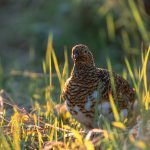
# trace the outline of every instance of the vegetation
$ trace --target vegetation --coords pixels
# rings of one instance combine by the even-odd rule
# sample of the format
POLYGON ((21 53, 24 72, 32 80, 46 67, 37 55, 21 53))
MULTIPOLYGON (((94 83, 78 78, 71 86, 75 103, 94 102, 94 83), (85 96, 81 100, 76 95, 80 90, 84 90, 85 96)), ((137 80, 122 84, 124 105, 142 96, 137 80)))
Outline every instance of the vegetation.
POLYGON ((142 1, 124 0, 103 0, 99 2, 88 0, 79 0, 75 1, 71 0, 63 0, 65 1, 56 0, 56 2, 48 1, 30 1, 26 0, 20 1, 16 0, 11 2, 11 0, 1 4, 0 17, 4 19, 1 24, 0 33, 0 88, 2 89, 0 95, 0 149, 88 149, 90 150, 95 149, 141 149, 148 150, 150 146, 150 112, 149 108, 150 98, 150 47, 149 16, 145 13, 142 1), (83 127, 71 117, 66 110, 64 105, 59 105, 63 102, 60 95, 65 81, 69 76, 72 65, 70 57, 70 48, 76 43, 85 43, 92 49, 96 60, 97 66, 104 67, 108 66, 109 70, 114 70, 131 82, 136 92, 137 102, 136 111, 134 117, 129 120, 120 121, 120 116, 118 114, 112 98, 110 98, 113 108, 116 120, 111 124, 103 119, 102 129, 94 129, 90 131, 85 131, 83 127), (12 12, 12 16, 10 18, 10 12, 12 12))

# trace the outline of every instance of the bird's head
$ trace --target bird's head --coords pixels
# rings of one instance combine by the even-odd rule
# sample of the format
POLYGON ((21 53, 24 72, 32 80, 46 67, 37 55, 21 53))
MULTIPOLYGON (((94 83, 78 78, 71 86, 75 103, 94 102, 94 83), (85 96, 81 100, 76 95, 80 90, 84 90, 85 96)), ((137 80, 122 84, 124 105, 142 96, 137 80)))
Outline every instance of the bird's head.
POLYGON ((72 49, 72 58, 75 64, 79 64, 77 63, 89 65, 94 65, 94 61, 93 56, 91 52, 87 46, 82 44, 81 44, 74 46, 72 49))

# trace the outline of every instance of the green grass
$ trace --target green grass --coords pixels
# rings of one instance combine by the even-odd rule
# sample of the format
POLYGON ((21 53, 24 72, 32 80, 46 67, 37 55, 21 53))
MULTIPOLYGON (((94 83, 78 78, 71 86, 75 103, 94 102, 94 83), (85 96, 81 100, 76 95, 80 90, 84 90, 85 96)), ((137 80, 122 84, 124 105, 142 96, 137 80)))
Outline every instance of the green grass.
MULTIPOLYGON (((68 65, 67 50, 64 51, 64 55, 65 61, 61 70, 54 50, 52 46, 52 38, 50 35, 48 42, 47 50, 46 54, 46 58, 43 62, 43 68, 44 72, 43 77, 45 81, 45 85, 43 89, 45 100, 42 106, 38 100, 34 102, 30 111, 23 108, 24 107, 20 108, 14 104, 8 101, 9 96, 5 93, 6 99, 2 98, 4 105, 9 105, 10 109, 12 109, 12 114, 8 118, 7 113, 7 107, 3 109, 1 104, 1 115, 0 130, 1 134, 0 141, 1 139, 0 146, 1 149, 36 149, 48 146, 54 149, 87 149, 91 150, 97 148, 101 146, 105 149, 117 149, 119 150, 124 148, 131 149, 145 149, 145 150, 149 148, 149 142, 150 138, 147 134, 150 130, 146 131, 147 122, 150 116, 149 110, 150 94, 148 84, 147 68, 150 52, 150 47, 145 53, 141 53, 141 58, 142 58, 140 67, 137 68, 135 65, 132 70, 129 62, 126 57, 125 60, 127 66, 127 70, 126 75, 129 71, 129 75, 133 82, 134 87, 136 91, 137 98, 138 104, 136 117, 132 121, 136 121, 137 116, 141 118, 135 124, 140 124, 138 128, 140 131, 140 135, 138 138, 133 134, 131 133, 132 125, 129 129, 129 123, 127 119, 124 120, 124 122, 120 122, 119 115, 116 108, 112 97, 110 97, 110 101, 112 105, 113 110, 116 121, 111 124, 109 122, 105 121, 103 125, 103 129, 96 129, 92 131, 83 131, 83 127, 79 124, 65 111, 60 113, 56 111, 55 104, 62 102, 59 95, 60 100, 56 100, 53 96, 54 89, 53 88, 55 83, 54 80, 58 80, 57 86, 60 96, 64 83, 67 78, 69 73, 68 70, 68 65), (56 72, 56 77, 53 77, 52 73, 53 67, 53 66, 56 72), (91 137, 93 132, 97 132, 97 136, 91 137), (49 77, 46 75, 49 74, 49 77)), ((35 94, 34 97, 38 99, 40 98, 38 94, 35 94)), ((108 66, 110 70, 111 68, 110 61, 108 61, 108 66)))
MULTIPOLYGON (((79 1, 69 0, 53 2, 52 1, 32 3, 25 1, 16 0, 0 9, 0 17, 3 21, 0 30, 0 88, 4 89, 0 94, 0 149, 22 149, 41 149, 46 146, 52 149, 85 149, 89 150, 103 148, 101 149, 114 150, 129 149, 134 150, 139 149, 144 150, 148 150, 150 146, 150 112, 149 108, 150 98, 150 48, 144 48, 150 45, 149 16, 145 13, 142 1, 137 0, 136 3, 132 0, 104 0, 99 2, 87 0, 86 4, 84 0, 79 1), (113 97, 110 94, 110 100, 115 118, 114 122, 110 123, 103 118, 96 118, 100 123, 103 128, 87 131, 75 120, 70 115, 63 106, 57 104, 62 104, 61 94, 64 84, 70 73, 70 69, 72 66, 70 55, 72 46, 78 43, 85 43, 90 47, 94 55, 96 63, 98 67, 108 67, 110 72, 114 71, 120 74, 132 84, 136 92, 137 106, 132 118, 122 120, 122 118, 118 113, 113 97), (53 38, 51 34, 47 37, 52 28, 53 38), (64 44, 68 47, 63 49, 64 44), (93 136, 94 132, 98 134, 93 136), (36 9, 31 8, 36 7, 36 9)), ((112 77, 111 83, 114 88, 114 82, 112 77)))

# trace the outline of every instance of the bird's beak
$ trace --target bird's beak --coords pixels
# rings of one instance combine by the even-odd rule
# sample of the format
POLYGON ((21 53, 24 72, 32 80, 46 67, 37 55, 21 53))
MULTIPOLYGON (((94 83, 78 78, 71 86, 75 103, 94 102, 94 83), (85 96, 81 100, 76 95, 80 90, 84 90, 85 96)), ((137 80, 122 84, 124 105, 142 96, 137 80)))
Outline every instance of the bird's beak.
POLYGON ((77 59, 79 57, 79 53, 77 52, 73 54, 73 59, 77 59))

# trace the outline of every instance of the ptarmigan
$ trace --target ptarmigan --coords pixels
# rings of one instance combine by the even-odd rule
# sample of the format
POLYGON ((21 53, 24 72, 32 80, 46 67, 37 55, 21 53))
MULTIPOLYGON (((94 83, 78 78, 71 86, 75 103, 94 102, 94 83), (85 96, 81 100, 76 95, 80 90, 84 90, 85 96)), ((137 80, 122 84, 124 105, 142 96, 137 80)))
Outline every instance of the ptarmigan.
POLYGON ((70 76, 65 83, 64 88, 62 94, 62 96, 66 103, 67 107, 67 108, 70 113, 75 119, 86 127, 89 128, 93 128, 97 126, 94 122, 95 115, 96 109, 97 107, 98 113, 98 114, 109 120, 113 120, 114 118, 109 98, 109 95, 112 94, 115 102, 118 107, 118 111, 124 115, 124 117, 128 117, 128 112, 132 109, 135 99, 135 93, 133 88, 131 88, 128 82, 116 73, 112 73, 115 85, 115 92, 113 92, 113 89, 111 85, 110 72, 106 69, 97 68, 95 65, 92 53, 91 52, 88 47, 82 44, 81 44, 74 46, 72 49, 72 58, 74 62, 74 65, 70 76))

